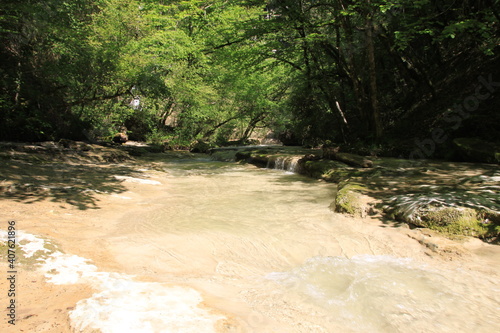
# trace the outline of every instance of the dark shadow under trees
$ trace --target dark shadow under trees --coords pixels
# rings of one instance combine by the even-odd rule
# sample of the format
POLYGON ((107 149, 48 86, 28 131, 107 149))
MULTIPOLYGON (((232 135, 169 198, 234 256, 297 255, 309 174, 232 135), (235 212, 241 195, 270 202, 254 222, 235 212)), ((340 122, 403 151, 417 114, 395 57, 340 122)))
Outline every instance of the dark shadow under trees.
MULTIPOLYGON (((81 210, 94 209, 100 209, 98 194, 122 193, 128 190, 116 176, 129 176, 140 177, 140 173, 128 165, 104 162, 96 162, 87 160, 83 162, 79 162, 69 159, 62 159, 64 152, 57 156, 53 156, 54 152, 49 150, 42 154, 32 153, 21 153, 17 152, 14 158, 6 156, 6 152, 2 152, 0 167, 0 200, 12 200, 28 204, 36 203, 47 200, 58 203, 71 205, 81 210)), ((68 152, 67 156, 83 154, 83 153, 68 152)))

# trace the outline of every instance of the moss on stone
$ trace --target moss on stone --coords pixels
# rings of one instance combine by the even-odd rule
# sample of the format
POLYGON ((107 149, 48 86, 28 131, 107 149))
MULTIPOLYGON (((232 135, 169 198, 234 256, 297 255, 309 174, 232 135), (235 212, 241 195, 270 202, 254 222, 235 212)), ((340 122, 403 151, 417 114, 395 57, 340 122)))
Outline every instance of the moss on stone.
POLYGON ((303 169, 305 174, 313 178, 323 179, 327 181, 338 182, 346 176, 348 172, 347 166, 343 163, 337 161, 327 160, 314 160, 310 161, 305 161, 303 169))
POLYGON ((341 168, 339 169, 332 169, 327 171, 321 178, 325 180, 325 181, 338 183, 346 179, 363 177, 364 175, 363 171, 359 169, 351 169, 341 168))
POLYGON ((237 151, 235 155, 236 161, 240 161, 249 159, 251 155, 251 152, 249 151, 237 151))
POLYGON ((476 210, 471 208, 458 207, 448 207, 436 211, 430 212, 423 218, 423 224, 432 229, 455 235, 461 235, 478 237, 483 239, 487 239, 497 237, 500 235, 500 225, 490 220, 484 218, 485 212, 476 210))
POLYGON ((269 155, 263 154, 250 154, 250 156, 248 160, 250 163, 265 167, 267 166, 269 159, 269 155))
POLYGON ((366 216, 367 212, 367 207, 365 203, 362 199, 362 191, 366 191, 366 187, 359 183, 353 182, 345 182, 340 184, 333 204, 334 211, 340 213, 346 213, 352 215, 356 217, 362 217, 366 216))
POLYGON ((500 234, 499 212, 488 208, 488 206, 497 207, 494 203, 487 200, 486 198, 468 193, 454 192, 447 193, 424 193, 417 195, 412 194, 396 196, 389 200, 384 209, 387 217, 392 218, 421 227, 424 227, 452 235, 457 235, 472 236, 487 239, 498 237, 500 234))
POLYGON ((479 213, 475 209, 459 207, 445 207, 443 208, 429 211, 421 217, 422 221, 422 226, 432 229, 447 232, 447 233, 471 236, 485 236, 488 232, 488 228, 481 222, 479 213))

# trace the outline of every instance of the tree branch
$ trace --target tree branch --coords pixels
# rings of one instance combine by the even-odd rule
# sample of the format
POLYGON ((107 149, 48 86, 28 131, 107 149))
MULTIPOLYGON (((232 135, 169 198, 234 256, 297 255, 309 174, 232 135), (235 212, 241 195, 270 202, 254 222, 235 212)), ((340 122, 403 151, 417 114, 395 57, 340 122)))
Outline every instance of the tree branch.
POLYGON ((96 101, 100 101, 112 99, 122 96, 128 93, 132 94, 131 93, 131 89, 134 87, 132 86, 125 90, 118 90, 115 94, 111 95, 96 96, 89 98, 85 98, 75 101, 69 103, 66 105, 71 107, 73 106, 86 104, 90 102, 96 101))
POLYGON ((273 58, 277 60, 285 63, 288 64, 294 68, 300 71, 303 71, 303 69, 298 65, 288 60, 282 58, 275 55, 271 56, 267 56, 270 58, 273 58))

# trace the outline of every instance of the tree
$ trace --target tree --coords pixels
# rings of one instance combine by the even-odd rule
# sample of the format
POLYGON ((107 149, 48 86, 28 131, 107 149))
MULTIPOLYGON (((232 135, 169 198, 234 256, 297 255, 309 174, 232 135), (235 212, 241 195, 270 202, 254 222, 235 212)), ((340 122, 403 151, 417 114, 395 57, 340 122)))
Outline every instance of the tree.
MULTIPOLYGON (((449 95, 459 94, 465 76, 493 64, 497 56, 499 41, 499 17, 494 0, 477 2, 378 0, 299 0, 229 0, 222 2, 203 0, 161 1, 156 0, 28 1, 21 3, 4 0, 0 14, 0 55, 4 60, 0 65, 0 139, 29 140, 106 137, 125 124, 130 130, 131 138, 178 141, 185 145, 196 139, 223 141, 249 138, 255 128, 293 132, 300 142, 315 145, 326 140, 376 142, 384 141, 388 133, 423 131, 444 115, 445 107, 438 111, 430 104, 452 105, 449 95), (140 99, 140 106, 130 107, 132 99, 140 99)), ((477 113, 486 116, 493 112, 487 110, 477 113)))

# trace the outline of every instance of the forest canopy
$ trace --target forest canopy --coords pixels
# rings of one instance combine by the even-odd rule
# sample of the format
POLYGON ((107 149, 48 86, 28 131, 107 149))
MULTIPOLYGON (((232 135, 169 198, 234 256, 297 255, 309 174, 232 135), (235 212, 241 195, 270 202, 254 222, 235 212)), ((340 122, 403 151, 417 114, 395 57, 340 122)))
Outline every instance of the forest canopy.
POLYGON ((446 138, 469 136, 500 143, 499 89, 500 9, 498 0, 461 1, 443 0, 308 0, 231 0, 223 1, 183 0, 66 0, 26 1, 0 0, 0 139, 26 141, 67 139, 98 140, 109 137, 125 126, 131 139, 165 142, 181 146, 200 140, 221 144, 234 140, 244 142, 257 132, 262 136, 269 134, 295 144, 318 145, 328 141, 388 145, 431 135, 437 127, 446 138))

